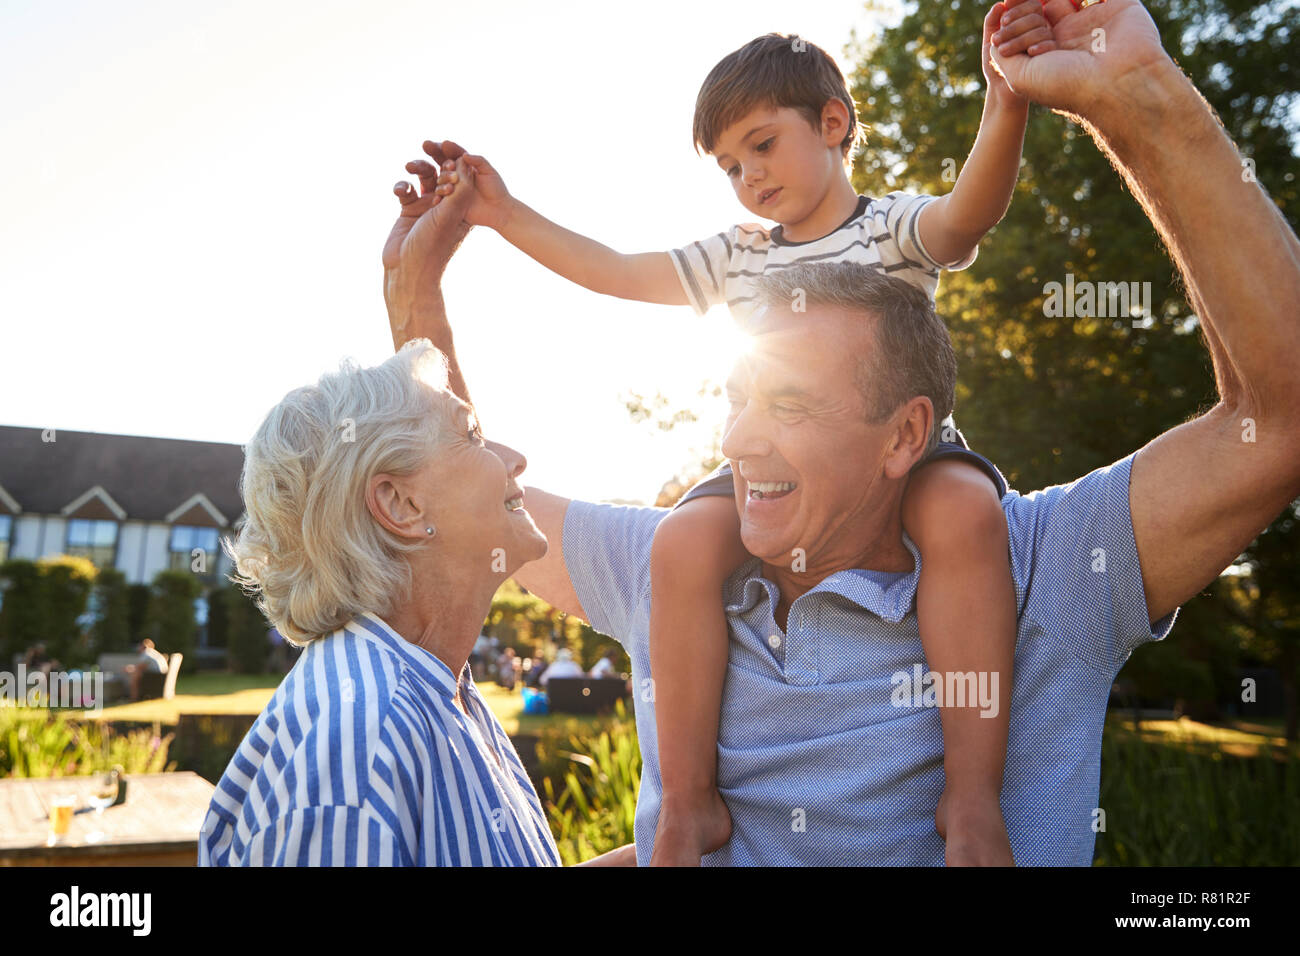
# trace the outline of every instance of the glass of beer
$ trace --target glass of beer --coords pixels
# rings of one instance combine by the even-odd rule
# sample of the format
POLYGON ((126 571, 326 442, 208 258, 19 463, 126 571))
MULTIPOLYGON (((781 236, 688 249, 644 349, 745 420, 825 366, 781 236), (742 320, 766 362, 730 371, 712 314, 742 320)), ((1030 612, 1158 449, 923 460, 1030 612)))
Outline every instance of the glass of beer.
POLYGON ((61 795, 52 798, 50 805, 49 830, 47 845, 52 846, 63 842, 66 838, 71 822, 76 803, 76 797, 72 795, 61 795))

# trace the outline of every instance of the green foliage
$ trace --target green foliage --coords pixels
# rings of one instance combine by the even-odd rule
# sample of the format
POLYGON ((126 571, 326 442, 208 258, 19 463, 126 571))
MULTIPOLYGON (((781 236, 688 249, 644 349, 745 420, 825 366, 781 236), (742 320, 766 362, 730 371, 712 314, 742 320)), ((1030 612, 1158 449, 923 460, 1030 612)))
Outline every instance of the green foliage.
POLYGON ((42 639, 43 631, 41 604, 42 600, 40 574, 35 562, 24 559, 10 559, 0 566, 0 586, 5 587, 3 601, 0 610, 0 667, 7 668, 14 657, 42 639))
POLYGON ((590 671, 601 658, 610 650, 616 651, 618 655, 614 662, 616 669, 621 673, 630 673, 631 669, 630 659, 623 647, 618 641, 597 631, 584 622, 579 622, 580 640, 580 653, 575 653, 575 658, 585 671, 590 671))
POLYGON ((37 561, 43 580, 43 611, 48 653, 66 668, 91 663, 94 659, 79 620, 85 612, 97 573, 94 565, 88 558, 61 555, 37 561))
POLYGON ((91 628, 92 656, 97 657, 104 653, 119 653, 128 651, 132 644, 132 633, 130 629, 130 609, 128 583, 125 574, 116 568, 104 568, 98 572, 94 589, 95 618, 91 628))
POLYGON ((241 588, 230 586, 214 592, 211 598, 213 615, 209 621, 210 629, 219 618, 224 631, 223 641, 227 647, 230 666, 235 673, 256 674, 265 672, 270 648, 268 637, 269 624, 252 599, 241 588))
POLYGON ((1256 757, 1241 757, 1210 747, 1188 747, 1142 740, 1132 733, 1108 726, 1103 736, 1101 767, 1100 807, 1105 811, 1105 831, 1097 833, 1095 864, 1129 866, 1294 866, 1300 858, 1300 815, 1294 812, 1300 801, 1300 762, 1293 749, 1284 754, 1265 751, 1256 757))
POLYGON ((140 583, 128 585, 127 592, 128 616, 128 631, 133 642, 144 635, 147 614, 151 596, 151 587, 147 584, 140 583))
POLYGON ((581 622, 525 591, 512 579, 507 579, 495 594, 484 625, 485 630, 497 637, 503 647, 513 647, 520 656, 531 656, 542 642, 554 639, 573 650, 575 658, 582 658, 583 631, 581 622))
POLYGON ((203 591, 201 582, 189 571, 163 570, 155 576, 151 589, 150 601, 146 615, 144 631, 154 642, 157 649, 163 654, 181 653, 193 661, 197 635, 197 624, 194 603, 203 591))
POLYGON ((642 761, 633 721, 619 701, 608 725, 598 733, 573 733, 564 741, 551 734, 543 734, 537 746, 551 828, 565 865, 572 865, 633 842, 636 798, 638 793, 642 761), (553 782, 563 780, 558 788, 553 782))
POLYGON ((108 770, 118 764, 129 774, 168 772, 176 768, 166 760, 173 735, 159 737, 149 730, 138 730, 123 734, 114 733, 110 726, 99 722, 78 720, 39 708, 0 706, 0 777, 51 777, 87 775, 108 770))
POLYGON ((86 558, 59 555, 34 562, 18 559, 10 560, 0 567, 0 577, 8 584, 0 614, 0 642, 4 648, 6 666, 11 657, 38 643, 44 643, 50 656, 67 668, 91 662, 90 648, 78 620, 85 612, 96 575, 95 565, 86 558))
MULTIPOLYGON (((1198 320, 1182 294, 1177 273, 1148 220, 1111 165, 1080 126, 1033 106, 1026 135, 1021 176, 1010 208, 967 271, 944 274, 936 303, 949 325, 960 365, 956 419, 973 446, 997 462, 1014 486, 1026 490, 1067 482, 1119 459, 1217 400, 1208 355, 1200 340, 1198 320), (1044 314, 1048 282, 1064 283, 1069 273, 1078 281, 1151 283, 1151 319, 1135 326, 1130 317, 1053 318, 1044 314)), ((860 192, 878 195, 897 189, 938 194, 948 193, 978 131, 984 96, 980 59, 982 6, 907 3, 901 21, 858 50, 850 82, 863 120, 872 128, 867 147, 855 159, 853 182, 860 192)), ((1295 150, 1298 83, 1293 39, 1300 33, 1300 6, 1249 0, 1147 0, 1164 41, 1222 119, 1257 177, 1294 228, 1300 206, 1300 163, 1295 150)), ((1218 609, 1204 614, 1187 606, 1170 644, 1139 649, 1124 674, 1152 696, 1171 689, 1173 657, 1181 655, 1192 694, 1229 695, 1233 681, 1223 661, 1227 617, 1245 623, 1243 653, 1278 665, 1289 690, 1288 734, 1296 740, 1296 674, 1300 643, 1300 579, 1294 507, 1248 548, 1245 557, 1258 593, 1231 604, 1222 588, 1190 604, 1218 603, 1218 609)))

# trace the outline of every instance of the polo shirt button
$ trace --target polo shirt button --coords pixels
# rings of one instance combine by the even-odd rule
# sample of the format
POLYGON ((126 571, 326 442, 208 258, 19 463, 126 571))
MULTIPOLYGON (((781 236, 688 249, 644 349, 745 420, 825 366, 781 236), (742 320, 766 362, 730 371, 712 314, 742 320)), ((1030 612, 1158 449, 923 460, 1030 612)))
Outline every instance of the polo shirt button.
POLYGON ((774 634, 768 637, 768 642, 771 648, 775 650, 779 648, 781 643, 781 639, 779 635, 774 634))

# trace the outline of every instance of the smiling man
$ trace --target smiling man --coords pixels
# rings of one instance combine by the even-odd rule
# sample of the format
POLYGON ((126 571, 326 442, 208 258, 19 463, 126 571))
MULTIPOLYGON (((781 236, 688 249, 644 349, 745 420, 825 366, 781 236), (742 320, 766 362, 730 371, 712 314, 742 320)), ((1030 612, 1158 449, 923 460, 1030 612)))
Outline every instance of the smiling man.
MULTIPOLYGON (((1094 849, 1103 722, 1110 684, 1135 647, 1168 634, 1177 606, 1208 584, 1300 491, 1300 245, 1260 186, 1241 176, 1241 158, 1197 92, 1163 51, 1154 25, 1137 0, 1108 0, 1075 13, 1068 0, 1047 3, 1058 51, 996 60, 1012 87, 1042 104, 1077 116, 1120 168, 1182 270, 1215 368, 1220 400, 1212 409, 1126 457, 1066 485, 1003 497, 1019 624, 1002 806, 1017 863, 1089 865, 1094 849), (1106 53, 1092 51, 1096 29, 1107 31, 1106 53)), ((894 678, 924 662, 913 609, 920 557, 902 530, 900 504, 912 466, 921 459, 952 399, 951 375, 931 373, 952 358, 934 311, 899 283, 858 266, 795 267, 762 284, 766 307, 754 349, 730 377, 731 413, 723 449, 733 467, 744 543, 754 557, 729 579, 723 596, 731 639, 718 744, 718 784, 734 820, 732 839, 705 864, 942 864, 945 851, 933 810, 944 785, 940 714, 923 699, 896 699, 894 678), (806 312, 789 308, 795 288, 802 290, 806 312)), ((525 505, 550 540, 550 552, 515 575, 528 589, 619 639, 631 656, 644 769, 637 809, 637 857, 649 860, 661 796, 648 639, 651 542, 665 510, 582 503, 528 488, 525 505)), ((385 249, 386 295, 395 341, 422 335, 453 352, 437 279, 465 231, 463 198, 436 192, 436 176, 422 176, 423 195, 399 183, 403 211, 385 249)), ((460 148, 444 143, 434 158, 455 162, 460 148)))

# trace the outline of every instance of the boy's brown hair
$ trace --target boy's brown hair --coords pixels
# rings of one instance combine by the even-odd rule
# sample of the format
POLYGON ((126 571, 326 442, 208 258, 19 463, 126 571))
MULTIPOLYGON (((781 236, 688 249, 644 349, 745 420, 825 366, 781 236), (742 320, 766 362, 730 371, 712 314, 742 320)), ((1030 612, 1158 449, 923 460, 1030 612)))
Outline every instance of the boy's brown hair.
POLYGON ((802 113, 815 130, 820 131, 822 108, 832 98, 839 98, 848 108, 849 128, 840 148, 846 158, 862 136, 854 103, 840 69, 825 51, 795 35, 769 33, 751 41, 722 59, 707 76, 697 97, 693 125, 694 146, 712 154, 721 132, 755 108, 764 106, 793 108, 802 113))

